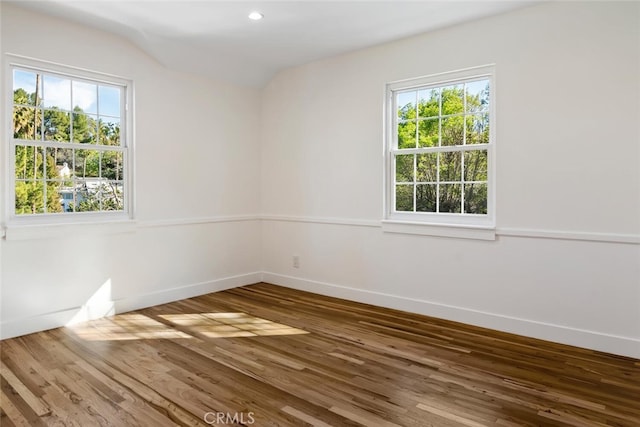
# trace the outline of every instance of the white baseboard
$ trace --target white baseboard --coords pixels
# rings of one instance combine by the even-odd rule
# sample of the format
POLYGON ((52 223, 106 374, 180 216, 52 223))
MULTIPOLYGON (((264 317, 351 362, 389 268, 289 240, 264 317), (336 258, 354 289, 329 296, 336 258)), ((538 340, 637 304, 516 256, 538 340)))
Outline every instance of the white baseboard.
POLYGON ((265 282, 296 289, 373 305, 401 310, 511 333, 574 346, 626 356, 640 359, 640 340, 628 337, 617 336, 552 324, 496 314, 422 300, 409 298, 378 292, 359 289, 279 274, 264 272, 261 280, 265 282))
POLYGON ((233 288, 261 282, 262 276, 262 272, 255 272, 246 274, 228 277, 211 281, 203 282, 190 285, 137 296, 130 297, 120 300, 115 300, 115 305, 116 313, 122 313, 149 307, 207 294, 233 288))
POLYGON ((359 289, 268 272, 253 272, 135 296, 113 301, 102 301, 93 305, 85 305, 31 317, 9 320, 0 323, 0 340, 64 326, 71 323, 144 308, 255 283, 262 281, 291 288, 354 301, 411 312, 526 336, 640 359, 640 340, 628 337, 618 336, 480 311, 383 293, 359 289))
POLYGON ((82 306, 73 308, 47 313, 31 317, 7 320, 0 323, 0 339, 6 339, 42 331, 59 327, 66 325, 78 312, 82 310, 82 306))
POLYGON ((174 288, 151 293, 127 297, 119 300, 89 302, 80 306, 30 317, 8 320, 0 323, 0 339, 6 339, 59 327, 79 322, 167 303, 232 288, 260 282, 262 275, 259 271, 246 274, 228 277, 174 288))

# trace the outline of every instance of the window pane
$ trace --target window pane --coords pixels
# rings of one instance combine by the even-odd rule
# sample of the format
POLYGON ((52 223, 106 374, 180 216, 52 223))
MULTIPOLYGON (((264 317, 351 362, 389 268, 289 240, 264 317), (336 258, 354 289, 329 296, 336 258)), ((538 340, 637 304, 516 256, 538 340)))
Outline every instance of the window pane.
POLYGON ((92 114, 97 114, 97 85, 78 81, 73 81, 72 88, 73 88, 72 97, 72 103, 75 110, 79 108, 82 112, 92 114))
POLYGON ((474 183, 472 184, 464 184, 465 192, 465 213, 474 214, 487 214, 487 184, 483 183, 482 184, 474 183))
POLYGON ((448 146, 461 145, 463 144, 464 120, 462 116, 457 116, 455 117, 443 118, 442 121, 441 136, 442 134, 442 146, 448 146))
POLYGON ((13 137, 17 139, 32 140, 41 140, 41 125, 42 121, 41 116, 41 110, 29 107, 15 106, 13 109, 12 123, 13 121, 13 137))
POLYGON ((120 182, 116 182, 111 181, 107 182, 104 182, 101 187, 102 206, 102 210, 107 211, 120 211, 124 209, 123 198, 124 193, 123 190, 123 184, 120 182))
POLYGON ((41 147, 41 153, 46 153, 45 160, 46 158, 46 162, 43 166, 43 173, 45 173, 44 177, 49 180, 54 179, 58 179, 58 174, 54 158, 54 148, 49 148, 41 147))
POLYGON ((408 92, 398 93, 396 99, 397 110, 398 119, 401 120, 415 119, 416 115, 416 92, 414 91, 408 92))
POLYGON ((59 190, 60 198, 61 208, 63 212, 74 212, 76 204, 76 192, 74 188, 68 187, 63 187, 59 190))
POLYGON ((24 146, 16 146, 15 153, 15 169, 16 179, 36 180, 43 178, 44 167, 43 156, 44 149, 42 147, 24 146))
POLYGON ((444 153, 439 153, 440 157, 440 166, 439 164, 440 172, 439 181, 442 182, 461 181, 461 172, 462 152, 442 152, 444 153))
POLYGON ((453 86, 443 87, 441 94, 442 111, 442 115, 458 114, 464 112, 464 96, 463 85, 455 85, 453 86))
POLYGON ((396 211, 413 211, 413 185, 396 185, 396 211))
POLYGON ((27 180, 29 181, 17 181, 15 185, 15 211, 17 215, 44 213, 44 185, 43 181, 27 180))
POLYGON ((38 87, 37 94, 38 92, 38 99, 42 97, 41 83, 40 83, 36 73, 20 70, 14 70, 13 75, 13 88, 14 104, 36 106, 36 87, 38 87))
POLYGON ((34 147, 26 146, 15 146, 15 179, 25 179, 32 178, 30 173, 33 169, 32 163, 33 159, 33 153, 34 147))
POLYGON ((55 161, 57 177, 60 180, 58 190, 62 212, 73 212, 75 207, 75 187, 73 163, 74 163, 74 149, 66 149, 54 148, 53 156, 55 161))
POLYGON ((104 117, 100 117, 98 122, 99 130, 99 143, 103 145, 117 146, 121 146, 120 133, 120 119, 116 118, 104 117))
POLYGON ((101 163, 102 161, 101 170, 101 176, 109 180, 123 180, 123 157, 122 152, 114 151, 107 151, 102 153, 101 163))
POLYGON ((45 170, 47 178, 55 176, 55 166, 52 161, 52 159, 45 157, 46 151, 45 147, 36 147, 37 167, 37 178, 45 178, 45 170))
POLYGON ((85 182, 76 192, 76 212, 82 212, 101 211, 101 198, 98 181, 91 181, 89 182, 85 182))
POLYGON ((461 213, 461 184, 440 184, 439 187, 439 212, 448 213, 461 213))
POLYGON ((435 182, 437 179, 437 153, 428 153, 426 154, 421 154, 417 155, 417 172, 416 181, 421 182, 435 182))
POLYGON ((487 181, 487 150, 475 150, 475 151, 464 152, 464 160, 465 164, 464 177, 465 181, 487 181))
POLYGON ((436 199, 437 201, 436 184, 420 184, 416 186, 416 211, 423 212, 436 212, 436 199))
POLYGON ((419 147, 435 147, 439 145, 439 119, 435 118, 437 119, 421 120, 419 123, 419 147))
POLYGON ((466 112, 472 112, 487 111, 489 107, 489 80, 488 79, 472 82, 468 82, 465 84, 466 90, 466 112))
POLYGON ((65 112, 58 110, 44 110, 44 139, 49 141, 70 142, 71 129, 70 131, 71 122, 70 113, 65 112))
POLYGON ((100 153, 96 151, 86 150, 75 150, 75 173, 77 178, 100 178, 100 153))
POLYGON ((71 109, 71 80, 51 75, 43 75, 43 102, 45 107, 49 108, 53 108, 70 111, 71 109))
POLYGON ((468 116, 465 118, 466 122, 466 144, 489 144, 489 114, 480 114, 478 115, 468 116))
POLYGON ((416 148, 416 121, 410 121, 408 122, 398 123, 398 148, 416 148))
POLYGON ((432 89, 428 89, 422 90, 418 92, 418 109, 419 117, 436 117, 440 115, 439 106, 440 88, 434 88, 432 89))
POLYGON ((61 198, 60 191, 62 183, 58 180, 53 181, 47 181, 46 202, 46 213, 63 213, 63 204, 61 198))
POLYGON ((74 159, 73 166, 74 170, 73 173, 77 178, 81 178, 85 177, 86 164, 87 158, 86 158, 88 153, 87 150, 74 150, 74 159))
POLYGON ((49 148, 53 151, 52 156, 54 160, 56 170, 57 178, 63 181, 65 186, 71 186, 71 180, 73 176, 74 149, 49 148))
POLYGON ((99 109, 98 113, 101 117, 105 115, 115 117, 121 117, 121 90, 120 88, 104 86, 99 86, 98 91, 98 107, 99 109))
POLYGON ((396 182, 414 182, 414 155, 396 155, 396 182))
POLYGON ((93 115, 87 115, 76 112, 73 115, 73 142, 80 143, 93 144, 97 144, 97 118, 93 115))
POLYGON ((45 148, 46 152, 46 157, 47 161, 46 168, 46 178, 49 180, 60 180, 59 172, 56 163, 57 148, 48 147, 45 148))

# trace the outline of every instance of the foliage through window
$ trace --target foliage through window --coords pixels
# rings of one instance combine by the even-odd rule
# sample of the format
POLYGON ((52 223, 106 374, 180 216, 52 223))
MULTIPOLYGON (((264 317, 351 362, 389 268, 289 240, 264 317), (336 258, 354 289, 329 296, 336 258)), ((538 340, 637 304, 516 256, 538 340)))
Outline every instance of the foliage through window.
POLYGON ((391 104, 387 157, 388 165, 388 202, 387 213, 390 218, 411 214, 412 219, 421 216, 432 219, 437 216, 448 216, 450 223, 464 217, 486 218, 491 210, 490 196, 491 128, 491 75, 477 75, 467 78, 449 80, 423 84, 410 81, 388 85, 391 104))
POLYGON ((70 76, 64 74, 17 66, 12 68, 13 96, 11 153, 13 160, 14 215, 21 216, 44 214, 69 214, 83 212, 125 212, 127 208, 127 145, 125 129, 125 108, 126 86, 70 76))

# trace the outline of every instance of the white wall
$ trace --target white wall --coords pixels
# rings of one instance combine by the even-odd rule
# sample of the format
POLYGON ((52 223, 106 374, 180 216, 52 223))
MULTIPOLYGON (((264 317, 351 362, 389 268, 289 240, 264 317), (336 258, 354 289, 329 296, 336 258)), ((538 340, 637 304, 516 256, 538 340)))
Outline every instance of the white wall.
MULTIPOLYGON (((122 38, 61 20, 44 16, 4 3, 1 7, 1 53, 12 53, 131 78, 135 83, 135 162, 136 226, 117 233, 102 227, 70 227, 42 231, 49 237, 1 241, 1 336, 6 337, 64 324, 79 313, 98 315, 110 306, 121 311, 178 299, 232 286, 260 281, 260 222, 254 217, 259 209, 259 142, 257 136, 260 102, 259 91, 169 70, 159 64, 122 38), (101 301, 83 309, 96 290, 110 288, 101 301)), ((6 147, 2 145, 3 160, 6 147)))
POLYGON ((289 286, 404 309, 551 340, 640 357, 640 115, 640 5, 636 3, 560 2, 545 4, 333 58, 280 72, 263 91, 262 124, 262 184, 264 280, 289 286), (491 242, 383 233, 378 224, 382 214, 382 119, 384 86, 386 82, 492 63, 497 65, 497 240, 491 242), (300 269, 292 268, 293 255, 300 255, 300 269))

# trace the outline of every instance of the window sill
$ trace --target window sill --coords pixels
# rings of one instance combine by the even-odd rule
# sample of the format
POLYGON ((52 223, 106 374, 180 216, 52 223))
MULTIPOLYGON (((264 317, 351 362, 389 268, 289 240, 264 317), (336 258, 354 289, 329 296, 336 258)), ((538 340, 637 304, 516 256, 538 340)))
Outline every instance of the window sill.
POLYGON ((443 237, 482 240, 492 241, 496 239, 496 232, 495 227, 470 225, 446 224, 438 224, 408 221, 388 220, 382 220, 382 232, 443 237))
POLYGON ((37 224, 11 224, 3 228, 3 236, 5 240, 23 240, 46 239, 67 238, 71 236, 81 236, 101 234, 108 234, 131 233, 136 231, 136 222, 132 220, 113 220, 115 221, 93 222, 61 223, 37 224))

